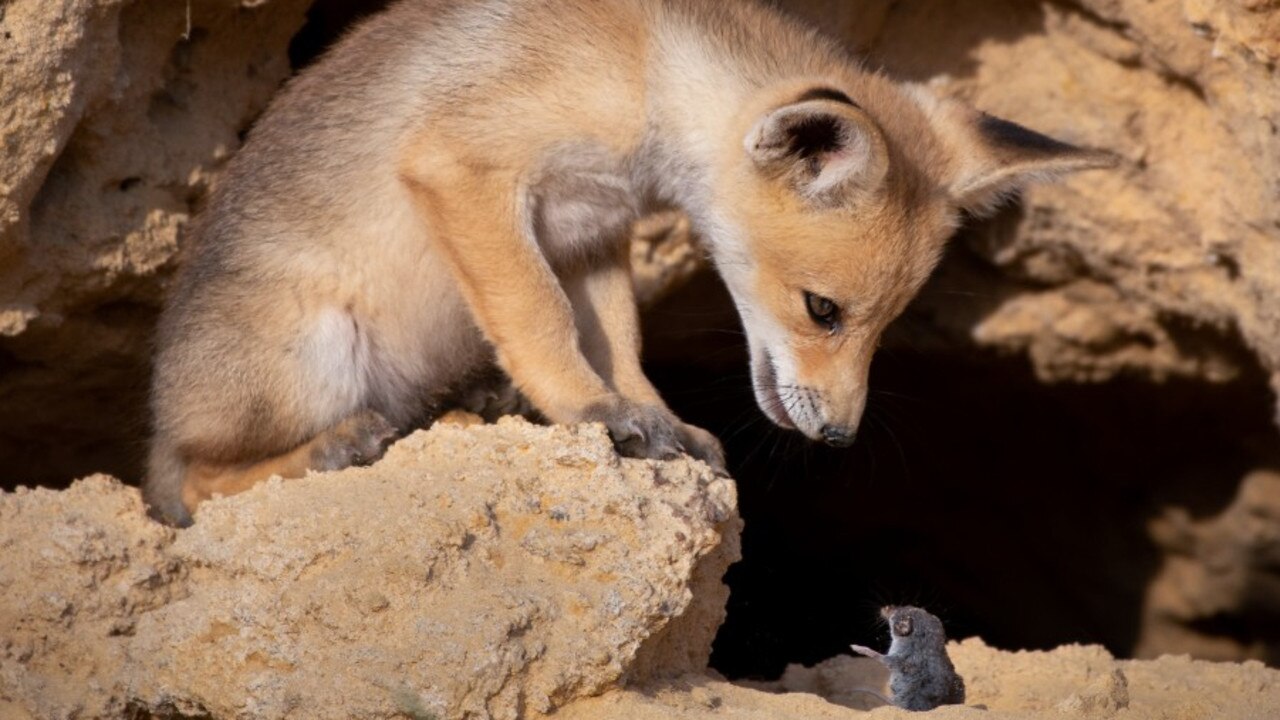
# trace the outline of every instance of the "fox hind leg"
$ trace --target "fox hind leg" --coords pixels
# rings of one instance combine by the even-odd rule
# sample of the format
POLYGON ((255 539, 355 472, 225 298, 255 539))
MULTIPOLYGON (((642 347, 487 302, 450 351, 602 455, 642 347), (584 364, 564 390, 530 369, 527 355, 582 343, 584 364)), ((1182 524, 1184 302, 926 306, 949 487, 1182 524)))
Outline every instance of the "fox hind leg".
MULTIPOLYGON (((368 332, 349 312, 329 307, 307 315, 268 315, 271 324, 299 329, 270 338, 264 347, 261 334, 248 331, 245 324, 232 324, 199 315, 200 309, 177 308, 186 323, 174 323, 178 332, 165 339, 157 364, 153 398, 156 425, 144 495, 155 516, 178 525, 189 524, 196 507, 211 496, 236 494, 271 476, 299 478, 309 470, 330 470, 370 462, 380 456, 396 431, 386 417, 403 422, 397 398, 372 392, 370 380, 381 373, 368 332), (201 334, 188 334, 187 327, 201 327, 201 334)), ((226 318, 247 314, 226 312, 226 318)))
POLYGON ((159 480, 161 471, 171 474, 167 482, 157 482, 156 486, 171 488, 168 493, 150 493, 153 512, 176 525, 189 525, 196 509, 202 502, 216 495, 228 496, 242 492, 273 476, 289 479, 302 477, 309 471, 334 471, 353 466, 370 464, 380 458, 397 434, 396 429, 378 412, 363 410, 352 415, 303 444, 287 452, 253 462, 222 462, 203 459, 196 455, 185 461, 178 460, 174 453, 167 467, 160 466, 163 459, 153 459, 151 478, 159 480))
POLYGON ((308 469, 318 471, 333 471, 352 466, 367 465, 381 458, 387 447, 398 437, 398 431, 381 414, 371 410, 363 410, 354 414, 318 436, 304 446, 308 449, 308 469))

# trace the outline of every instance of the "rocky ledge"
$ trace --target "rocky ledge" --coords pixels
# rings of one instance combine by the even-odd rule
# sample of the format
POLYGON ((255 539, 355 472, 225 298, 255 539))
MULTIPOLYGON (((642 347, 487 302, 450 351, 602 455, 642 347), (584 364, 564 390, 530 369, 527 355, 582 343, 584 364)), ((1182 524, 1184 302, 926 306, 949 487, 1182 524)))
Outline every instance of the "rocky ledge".
MULTIPOLYGON (((273 480, 249 492, 204 504, 192 529, 172 530, 147 519, 138 491, 102 474, 81 480, 65 491, 19 489, 0 500, 0 718, 188 717, 249 718, 555 718, 854 718, 881 703, 863 689, 884 692, 882 671, 872 662, 842 656, 814 668, 793 667, 777 682, 734 685, 706 669, 711 643, 724 614, 727 591, 720 578, 739 553, 735 484, 692 459, 658 462, 618 458, 601 426, 543 427, 507 418, 495 425, 469 427, 441 424, 402 440, 376 465, 285 482, 273 480)), ((1280 706, 1280 673, 1256 663, 1214 664, 1173 656, 1154 661, 1117 661, 1100 648, 1069 647, 1046 653, 1004 653, 973 639, 952 645, 952 654, 970 689, 970 706, 936 710, 941 717, 1034 718, 1066 715, 1138 718, 1263 718, 1280 706)), ((906 715, 883 707, 874 717, 906 715)))

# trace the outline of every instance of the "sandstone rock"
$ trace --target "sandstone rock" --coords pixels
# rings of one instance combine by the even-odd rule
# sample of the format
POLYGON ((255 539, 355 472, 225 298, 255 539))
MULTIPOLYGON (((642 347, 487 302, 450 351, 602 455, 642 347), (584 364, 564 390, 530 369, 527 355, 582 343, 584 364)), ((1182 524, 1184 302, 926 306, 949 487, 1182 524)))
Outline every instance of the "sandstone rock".
POLYGON ((1196 519, 1175 505, 1150 522, 1150 535, 1164 553, 1163 564, 1147 589, 1143 610, 1141 640, 1134 653, 1141 657, 1156 657, 1166 654, 1194 653, 1207 659, 1270 658, 1276 640, 1222 632, 1221 624, 1230 624, 1233 617, 1257 618, 1256 622, 1275 622, 1280 610, 1280 506, 1280 472, 1261 470, 1250 473, 1242 482, 1236 496, 1220 513, 1196 519))
POLYGON ((1120 171, 1087 174, 1027 192, 1023 208, 973 235, 966 247, 1016 284, 996 294, 988 284, 953 288, 930 301, 955 306, 962 291, 996 299, 975 315, 952 316, 957 342, 970 337, 983 345, 1029 353, 1044 379, 1098 381, 1125 371, 1160 378, 1182 375, 1219 382, 1242 369, 1226 349, 1244 340, 1280 389, 1280 131, 1280 79, 1275 65, 1280 9, 1273 3, 1232 0, 1150 3, 1089 0, 1044 3, 1003 0, 976 5, 949 0, 849 3, 826 0, 792 0, 786 4, 836 30, 896 76, 918 80, 991 112, 1075 143, 1112 149, 1127 158, 1120 171), (1078 338, 1081 320, 1091 325, 1091 338, 1078 338))
POLYGON ((636 296, 642 307, 652 305, 688 281, 700 270, 706 269, 706 254, 693 235, 689 219, 682 212, 668 211, 649 216, 637 223, 631 243, 631 260, 636 296))
POLYGON ((220 167, 240 145, 239 138, 291 71, 285 48, 302 23, 309 0, 243 2, 236 0, 66 0, 12 0, 0 8, 0 248, 0 396, 0 458, 10 482, 65 480, 88 471, 134 472, 136 454, 104 449, 104 443, 123 448, 146 427, 142 406, 154 313, 178 248, 180 229, 199 205, 220 167))
POLYGON ((446 424, 398 442, 377 465, 289 482, 273 481, 244 494, 203 505, 192 528, 174 533, 146 519, 136 491, 104 477, 81 481, 66 492, 26 491, 0 497, 0 622, 13 629, 0 656, 0 699, 37 717, 118 716, 126 709, 228 718, 363 717, 515 718, 613 687, 629 673, 648 679, 705 669, 712 635, 723 618, 723 571, 736 557, 736 500, 733 483, 694 461, 655 462, 619 459, 601 426, 541 428, 516 419, 468 429, 446 424))
POLYGON ((14 494, 0 494, 0 639, 0 718, 120 717, 127 706, 117 674, 126 657, 125 645, 139 617, 186 593, 185 570, 168 551, 175 532, 146 519, 139 492, 103 475, 82 480, 66 491, 20 489, 14 494))
MULTIPOLYGON (((375 466, 266 485, 203 506, 193 528, 176 532, 146 520, 137 491, 102 475, 81 481, 67 491, 26 490, 0 495, 0 688, 0 716, 8 718, 120 717, 190 715, 215 717, 534 718, 555 707, 558 720, 735 718, 780 720, 858 718, 873 704, 858 688, 883 689, 884 669, 874 662, 840 656, 813 668, 791 667, 780 681, 740 687, 704 673, 710 636, 723 614, 725 564, 735 558, 738 523, 732 480, 713 477, 701 462, 619 460, 600 426, 542 428, 507 419, 495 426, 440 426, 402 440, 375 466)), ((940 708, 937 716, 1020 720, 1062 713, 1087 717, 1247 719, 1265 717, 1280 704, 1280 673, 1256 663, 1216 664, 1169 656, 1156 661, 1117 661, 1098 647, 1068 647, 1049 652, 1004 653, 973 639, 951 645, 950 652, 970 691, 970 706, 940 708)), ((883 707, 877 717, 915 716, 883 707)))
POLYGON ((176 249, 178 227, 188 219, 218 167, 239 145, 238 137, 291 71, 284 48, 301 23, 306 0, 275 0, 271 2, 128 0, 70 0, 64 3, 18 0, 7 4, 0 18, 4 34, 0 95, 4 100, 5 161, 0 167, 0 256, 6 260, 0 280, 0 335, 16 336, 40 319, 48 327, 85 304, 91 307, 133 298, 155 301, 155 272, 169 262, 176 249))

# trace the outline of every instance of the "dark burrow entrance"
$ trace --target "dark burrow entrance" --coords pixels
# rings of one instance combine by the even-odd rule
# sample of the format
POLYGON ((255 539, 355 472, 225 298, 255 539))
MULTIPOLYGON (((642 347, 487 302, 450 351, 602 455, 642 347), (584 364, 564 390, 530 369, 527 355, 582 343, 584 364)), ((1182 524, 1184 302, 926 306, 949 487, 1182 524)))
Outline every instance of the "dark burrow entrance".
MULTIPOLYGON (((648 370, 678 414, 724 439, 746 524, 742 561, 729 570, 729 617, 717 637, 712 666, 729 677, 775 677, 791 662, 811 664, 847 651, 850 642, 878 646, 888 641, 876 610, 883 604, 920 604, 942 617, 952 637, 978 636, 1003 649, 1044 649, 1067 643, 1099 643, 1123 658, 1135 650, 1144 598, 1162 560, 1150 536, 1148 523, 1166 507, 1180 507, 1196 518, 1215 516, 1235 498, 1239 483, 1251 468, 1276 464, 1272 398, 1258 369, 1227 386, 1188 381, 1119 380, 1097 385, 1047 385, 1036 380, 1025 357, 1002 358, 979 350, 925 353, 891 345, 874 360, 868 409, 855 446, 842 451, 814 445, 765 421, 751 397, 743 340, 724 289, 710 276, 701 278, 647 315, 648 370)), ((1269 647, 1269 662, 1280 662, 1280 594, 1274 593, 1226 620, 1236 641, 1269 647)), ((919 322, 910 310, 900 324, 919 322)))

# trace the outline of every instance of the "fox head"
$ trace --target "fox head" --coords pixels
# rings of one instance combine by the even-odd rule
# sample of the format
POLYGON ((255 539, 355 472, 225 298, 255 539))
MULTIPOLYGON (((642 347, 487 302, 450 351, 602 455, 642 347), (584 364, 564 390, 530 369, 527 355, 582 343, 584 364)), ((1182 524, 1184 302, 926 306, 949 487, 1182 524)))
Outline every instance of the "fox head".
POLYGON ((839 447, 853 443, 866 400, 870 364, 882 332, 922 287, 964 215, 988 212, 1030 180, 1052 178, 1066 172, 1115 164, 1111 154, 1073 147, 912 86, 871 83, 860 103, 838 88, 823 86, 781 89, 744 114, 725 166, 719 169, 719 204, 736 241, 713 244, 712 253, 739 311, 748 340, 754 393, 759 407, 776 424, 839 447))

